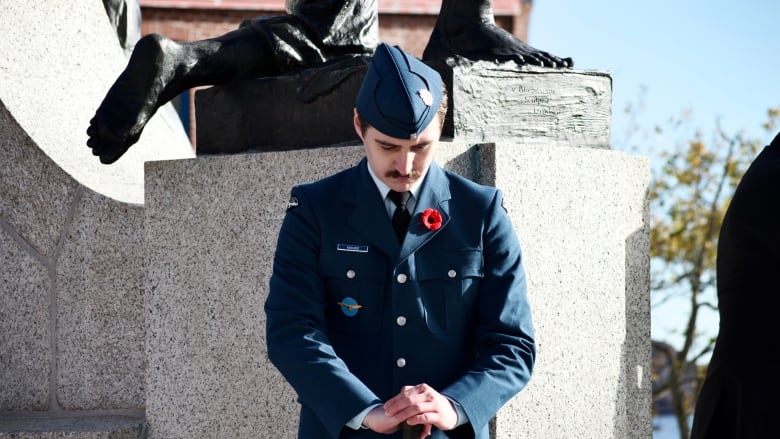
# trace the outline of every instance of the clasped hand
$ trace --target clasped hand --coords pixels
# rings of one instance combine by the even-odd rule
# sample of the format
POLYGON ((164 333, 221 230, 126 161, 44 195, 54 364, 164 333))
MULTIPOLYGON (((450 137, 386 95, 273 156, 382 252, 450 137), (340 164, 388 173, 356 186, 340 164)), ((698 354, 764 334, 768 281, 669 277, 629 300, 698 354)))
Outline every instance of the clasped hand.
POLYGON ((403 422, 413 425, 424 425, 419 439, 422 439, 430 435, 433 427, 446 431, 455 428, 457 421, 457 413, 450 400, 425 383, 414 386, 404 386, 398 394, 381 406, 377 406, 366 415, 363 424, 370 429, 376 432, 386 434, 392 433, 398 430, 403 422))

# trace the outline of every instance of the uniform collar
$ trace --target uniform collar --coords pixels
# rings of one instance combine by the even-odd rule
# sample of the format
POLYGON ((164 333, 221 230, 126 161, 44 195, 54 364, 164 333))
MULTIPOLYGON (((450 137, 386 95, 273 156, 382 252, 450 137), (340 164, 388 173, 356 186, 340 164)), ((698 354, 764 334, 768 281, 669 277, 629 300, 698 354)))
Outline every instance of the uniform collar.
POLYGON ((371 172, 367 159, 363 158, 360 164, 355 168, 357 184, 351 179, 345 182, 344 190, 345 200, 353 206, 347 214, 347 223, 365 237, 367 241, 389 256, 404 259, 430 239, 447 227, 449 220, 449 207, 450 193, 448 181, 444 171, 433 161, 419 185, 416 211, 432 208, 440 212, 443 219, 442 227, 435 231, 426 230, 420 221, 419 213, 414 213, 408 234, 401 248, 392 230, 392 225, 384 207, 384 201, 377 196, 382 190, 371 172), (377 227, 385 227, 387 233, 377 233, 377 227))
MULTIPOLYGON (((389 186, 385 184, 382 180, 377 177, 371 168, 370 164, 366 159, 366 165, 370 176, 379 191, 381 196, 383 200, 387 197, 389 191, 391 190, 389 186)), ((414 183, 410 189, 410 191, 415 200, 419 199, 419 194, 421 189, 422 183, 425 179, 425 175, 414 183)))

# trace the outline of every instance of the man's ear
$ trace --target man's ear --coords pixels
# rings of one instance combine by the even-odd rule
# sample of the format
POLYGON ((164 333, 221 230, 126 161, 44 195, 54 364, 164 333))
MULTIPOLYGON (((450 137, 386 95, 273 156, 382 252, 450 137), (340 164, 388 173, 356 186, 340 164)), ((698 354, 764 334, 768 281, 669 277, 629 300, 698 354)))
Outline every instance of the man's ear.
POLYGON ((358 136, 361 140, 361 141, 365 142, 363 135, 359 117, 358 113, 356 108, 353 108, 353 126, 358 136))

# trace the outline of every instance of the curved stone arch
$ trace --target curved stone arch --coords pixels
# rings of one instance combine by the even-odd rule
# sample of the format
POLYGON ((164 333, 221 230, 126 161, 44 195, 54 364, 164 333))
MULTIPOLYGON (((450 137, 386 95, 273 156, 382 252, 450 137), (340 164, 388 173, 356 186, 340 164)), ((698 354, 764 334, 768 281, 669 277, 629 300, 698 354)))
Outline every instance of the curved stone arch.
POLYGON ((23 2, 4 2, 0 8, 0 33, 5 37, 0 49, 0 100, 22 128, 42 151, 75 180, 94 191, 121 202, 142 204, 144 199, 143 178, 145 161, 187 158, 195 156, 180 122, 170 108, 159 111, 148 124, 143 137, 135 147, 113 166, 102 165, 86 145, 86 131, 89 121, 104 95, 127 61, 101 3, 97 1, 72 2, 66 8, 53 1, 34 5, 23 2))

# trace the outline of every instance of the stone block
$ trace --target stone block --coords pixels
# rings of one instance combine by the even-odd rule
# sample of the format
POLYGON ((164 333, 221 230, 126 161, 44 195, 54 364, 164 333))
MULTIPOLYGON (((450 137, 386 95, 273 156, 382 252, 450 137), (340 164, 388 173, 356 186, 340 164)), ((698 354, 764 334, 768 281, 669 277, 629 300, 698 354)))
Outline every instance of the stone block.
POLYGON ((498 143, 481 146, 482 169, 491 169, 490 173, 483 176, 505 192, 505 204, 515 224, 523 249, 538 342, 538 359, 530 385, 502 410, 496 418, 496 439, 515 439, 549 437, 584 438, 647 438, 651 436, 650 344, 649 263, 649 228, 646 193, 649 182, 648 160, 615 151, 559 146, 522 146, 498 143))
POLYGON ((0 218, 0 290, 0 372, 0 411, 15 410, 46 410, 49 406, 49 390, 52 352, 50 344, 49 301, 52 288, 48 268, 45 263, 20 247, 20 239, 5 224, 4 219, 0 218))
MULTIPOLYGON (((449 92, 449 107, 442 138, 461 143, 508 142, 519 144, 541 144, 609 148, 612 89, 611 77, 604 72, 521 67, 511 64, 461 61, 448 64, 430 63, 441 73, 449 92)), ((196 93, 197 137, 198 154, 235 153, 249 150, 276 151, 359 142, 352 123, 354 100, 366 69, 366 58, 350 58, 323 68, 310 68, 299 73, 274 77, 234 81, 227 84, 201 90, 196 93)))
POLYGON ((69 212, 69 207, 75 195, 78 184, 44 154, 19 124, 0 98, 0 163, 4 163, 0 168, 0 221, 6 221, 34 251, 44 256, 51 256, 54 252, 69 212))
POLYGON ((0 389, 0 410, 122 409, 143 407, 145 360, 143 342, 141 279, 143 275, 142 236, 142 206, 119 202, 90 190, 75 181, 47 156, 0 101, 0 161, 13 165, 0 167, 0 252, 2 256, 0 294, 2 306, 0 326, 5 336, 0 341, 0 376, 4 384, 0 389))
POLYGON ((609 148, 611 116, 612 85, 611 78, 607 73, 594 71, 549 69, 527 66, 519 69, 514 63, 499 64, 484 62, 460 62, 450 66, 436 66, 449 87, 450 107, 443 135, 449 137, 458 142, 481 143, 488 142, 505 142, 517 145, 530 144, 609 148))
MULTIPOLYGON (((494 424, 495 438, 578 437, 650 438, 649 325, 649 291, 647 258, 633 259, 639 254, 647 254, 647 216, 645 196, 649 175, 647 160, 604 149, 514 144, 478 145, 444 142, 436 157, 439 163, 474 180, 502 188, 523 248, 535 321, 539 339, 539 361, 529 387, 499 412, 494 424)), ((149 354, 147 408, 150 437, 239 437, 254 431, 273 432, 273 437, 295 438, 298 410, 295 394, 266 358, 263 310, 276 239, 292 185, 314 180, 355 164, 363 155, 362 147, 344 146, 305 150, 203 157, 193 160, 147 163, 146 221, 148 308, 147 350, 149 354)))
POLYGON ((264 335, 264 304, 278 234, 293 184, 321 178, 359 160, 363 149, 355 146, 287 152, 205 157, 192 160, 146 163, 145 237, 147 264, 147 318, 146 347, 148 355, 146 413, 151 438, 228 437, 254 437, 261 431, 267 437, 295 437, 298 409, 294 392, 267 359, 264 335))
POLYGON ((197 125, 197 154, 234 153, 255 149, 265 151, 276 151, 333 145, 359 141, 352 124, 354 101, 366 70, 368 59, 364 57, 351 57, 322 68, 310 68, 299 73, 275 77, 233 81, 226 84, 196 91, 195 98, 197 125))
POLYGON ((58 416, 46 415, 26 415, 22 414, 6 419, 0 420, 0 439, 137 439, 143 437, 144 427, 144 421, 143 417, 116 415, 108 415, 72 416, 62 415, 58 416))
POLYGON ((74 216, 64 237, 61 251, 56 266, 58 295, 57 300, 57 393, 59 404, 66 409, 114 409, 143 408, 145 402, 144 379, 146 364, 144 348, 143 282, 144 272, 143 223, 143 207, 115 201, 84 188, 74 210, 74 216))

